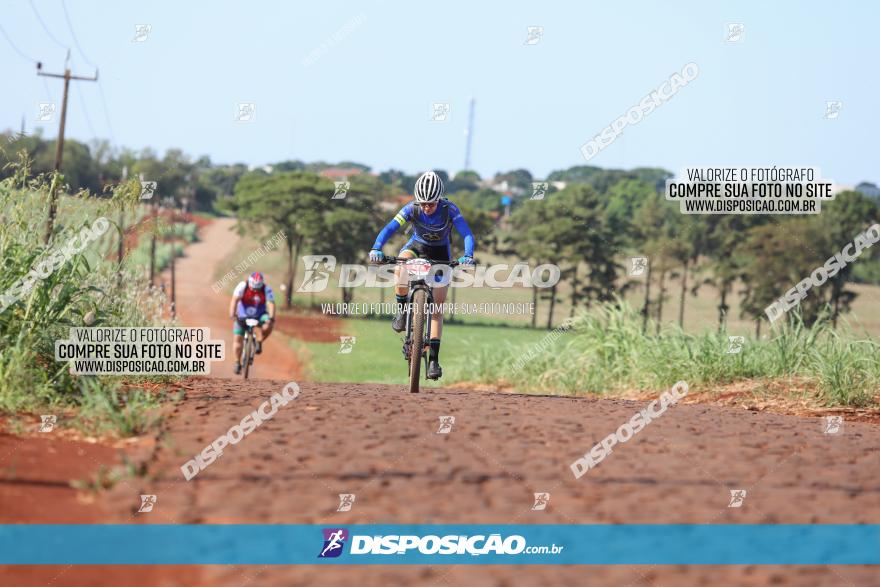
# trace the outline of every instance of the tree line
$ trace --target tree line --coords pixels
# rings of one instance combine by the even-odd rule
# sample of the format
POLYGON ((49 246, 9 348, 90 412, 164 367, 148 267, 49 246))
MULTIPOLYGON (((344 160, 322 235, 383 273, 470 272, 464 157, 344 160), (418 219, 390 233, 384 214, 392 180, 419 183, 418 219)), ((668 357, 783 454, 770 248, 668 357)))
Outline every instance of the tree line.
MULTIPOLYGON (((718 327, 725 326, 734 297, 739 295, 741 318, 753 319, 759 330, 764 309, 879 218, 877 199, 856 191, 841 192, 834 201, 824 203, 821 214, 809 216, 733 215, 684 215, 661 195, 670 172, 657 168, 622 170, 577 166, 547 174, 548 189, 543 199, 532 199, 534 177, 526 168, 497 173, 487 181, 471 170, 451 175, 440 169, 449 197, 461 207, 479 243, 479 250, 514 256, 531 263, 554 263, 561 267, 570 311, 613 299, 635 286, 643 289, 641 308, 644 321, 672 316, 683 325, 687 298, 708 287, 715 293, 718 327), (633 256, 648 257, 647 275, 636 280, 628 277, 626 265, 633 256), (510 199, 509 206, 502 203, 502 194, 510 199)), ((152 150, 115 149, 104 140, 88 144, 66 140, 63 173, 70 194, 85 189, 100 194, 127 174, 158 182, 159 197, 178 204, 188 200, 191 209, 235 214, 243 229, 262 237, 281 230, 288 235, 286 305, 292 304, 298 259, 302 251, 318 251, 336 256, 339 263, 359 263, 380 227, 394 214, 402 196, 410 193, 418 175, 392 169, 372 174, 369 167, 349 160, 336 163, 289 160, 255 169, 244 164, 214 165, 208 157, 193 158, 174 148, 160 156, 152 150), (331 167, 353 170, 346 198, 334 200, 335 183, 319 173, 331 167)), ((826 311, 833 322, 849 310, 856 295, 848 283, 880 284, 880 251, 869 249, 820 288, 814 288, 798 307, 805 323, 812 324, 826 311)), ((0 134, 0 156, 10 159, 24 149, 30 158, 33 172, 51 172, 55 144, 39 135, 0 134)), ((557 285, 546 292, 532 291, 533 302, 547 306, 547 329, 559 318, 556 308, 562 299, 557 285)), ((342 290, 343 301, 350 301, 353 291, 342 290)), ((4 165, 0 175, 11 173, 4 165)))

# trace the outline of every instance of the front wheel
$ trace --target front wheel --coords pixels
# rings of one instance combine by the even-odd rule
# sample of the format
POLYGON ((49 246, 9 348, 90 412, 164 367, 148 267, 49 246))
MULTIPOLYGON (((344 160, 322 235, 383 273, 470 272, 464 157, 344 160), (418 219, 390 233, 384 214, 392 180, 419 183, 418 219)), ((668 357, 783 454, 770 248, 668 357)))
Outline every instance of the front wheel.
POLYGON ((410 372, 410 393, 419 393, 419 380, 422 355, 424 347, 425 309, 426 299, 426 293, 422 288, 413 292, 411 309, 412 315, 412 322, 409 364, 410 372))
POLYGON ((246 332, 242 354, 243 363, 243 378, 248 380, 250 366, 252 362, 251 357, 252 335, 248 335, 246 332))

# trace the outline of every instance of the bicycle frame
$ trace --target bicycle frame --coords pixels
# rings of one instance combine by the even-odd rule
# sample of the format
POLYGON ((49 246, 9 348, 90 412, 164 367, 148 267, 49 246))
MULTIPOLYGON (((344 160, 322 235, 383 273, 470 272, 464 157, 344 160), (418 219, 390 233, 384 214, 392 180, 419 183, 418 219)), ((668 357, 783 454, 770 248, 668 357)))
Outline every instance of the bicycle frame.
POLYGON ((260 324, 259 320, 251 318, 246 318, 245 321, 246 328, 244 333, 243 348, 243 352, 242 363, 244 363, 243 378, 246 379, 249 377, 249 371, 254 359, 254 352, 256 340, 254 332, 254 328, 260 324))
MULTIPOLYGON (((431 338, 431 329, 433 314, 426 314, 426 318, 423 339, 418 347, 416 347, 417 342, 412 340, 412 319, 415 294, 419 291, 426 291, 425 303, 429 309, 434 305, 433 287, 428 285, 425 277, 410 280, 407 298, 406 323, 403 350, 404 357, 408 362, 414 348, 419 348, 420 356, 425 362, 425 370, 427 371, 428 356, 424 351, 431 338)), ((417 258, 385 257, 384 264, 405 264, 417 258)), ((445 265, 452 268, 460 264, 456 261, 445 262, 422 259, 420 260, 430 265, 445 265)))

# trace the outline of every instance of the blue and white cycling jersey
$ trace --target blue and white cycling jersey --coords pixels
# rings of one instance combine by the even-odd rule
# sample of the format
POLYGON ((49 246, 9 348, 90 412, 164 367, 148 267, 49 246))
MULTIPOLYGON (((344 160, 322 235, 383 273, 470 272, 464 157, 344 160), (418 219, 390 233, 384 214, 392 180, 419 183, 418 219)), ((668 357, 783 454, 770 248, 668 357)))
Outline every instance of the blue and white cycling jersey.
POLYGON ((406 204, 399 212, 380 232, 374 244, 373 249, 381 249, 395 232, 402 226, 411 222, 413 226, 413 234, 410 240, 429 246, 448 246, 450 242, 450 234, 453 227, 464 238, 465 256, 473 256, 475 241, 474 237, 468 225, 457 206, 445 199, 441 199, 434 213, 429 215, 413 203, 406 204))

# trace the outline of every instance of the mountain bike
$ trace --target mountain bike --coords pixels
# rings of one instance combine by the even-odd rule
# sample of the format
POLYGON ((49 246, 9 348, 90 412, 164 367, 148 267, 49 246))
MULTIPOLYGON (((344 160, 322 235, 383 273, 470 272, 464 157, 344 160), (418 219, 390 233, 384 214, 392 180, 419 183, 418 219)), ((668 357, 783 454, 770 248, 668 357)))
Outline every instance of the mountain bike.
POLYGON ((444 265, 451 268, 459 265, 457 261, 444 262, 418 258, 386 257, 380 264, 402 264, 409 275, 409 291, 405 308, 407 315, 403 351, 404 359, 408 361, 410 393, 419 393, 420 372, 423 359, 427 371, 429 342, 431 337, 431 311, 433 304, 433 288, 428 285, 426 281, 432 265, 444 265))
POLYGON ((246 326, 244 336, 242 356, 243 378, 248 380, 250 368, 254 360, 256 345, 256 340, 254 330, 260 323, 259 319, 247 318, 244 321, 246 326))

